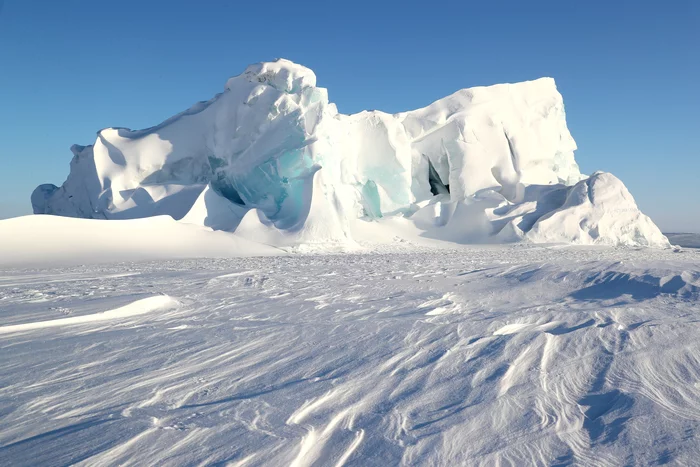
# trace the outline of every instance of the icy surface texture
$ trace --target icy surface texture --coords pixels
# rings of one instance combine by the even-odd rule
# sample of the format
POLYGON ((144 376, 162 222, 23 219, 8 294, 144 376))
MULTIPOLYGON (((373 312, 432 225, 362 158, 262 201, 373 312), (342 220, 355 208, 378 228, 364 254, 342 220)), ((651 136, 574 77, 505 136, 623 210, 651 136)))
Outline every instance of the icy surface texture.
POLYGON ((91 147, 74 146, 70 174, 63 186, 41 185, 32 195, 33 212, 87 218, 124 219, 163 215, 221 230, 248 232, 276 244, 327 243, 353 244, 354 219, 381 223, 392 217, 413 219, 428 235, 461 242, 518 240, 667 246, 667 242, 650 220, 641 214, 622 184, 613 177, 596 177, 596 191, 615 193, 597 203, 572 205, 582 188, 567 190, 584 179, 574 159, 575 143, 566 126, 563 101, 552 78, 461 90, 424 108, 392 115, 377 111, 342 116, 330 101, 326 89, 316 87, 316 77, 310 69, 283 59, 249 66, 241 75, 228 79, 224 92, 150 129, 135 131, 119 128, 102 129, 91 147), (614 222, 607 220, 607 214, 619 208, 628 213, 614 222), (423 212, 426 208, 441 211, 434 218, 423 212), (572 226, 576 218, 584 223, 577 230, 572 226))
POLYGON ((614 245, 618 244, 660 247, 668 246, 668 241, 655 225, 650 218, 640 212, 634 200, 622 182, 610 173, 597 172, 587 179, 580 182, 568 190, 566 199, 562 207, 540 217, 525 237, 532 241, 540 243, 569 241, 582 244, 603 244, 614 245))
POLYGON ((598 172, 572 186, 561 184, 524 186, 517 203, 511 202, 496 190, 483 190, 466 201, 454 202, 436 197, 435 201, 418 211, 413 217, 425 231, 424 235, 438 239, 462 243, 506 243, 524 240, 535 243, 570 243, 588 245, 618 245, 669 248, 669 242, 650 219, 640 212, 629 192, 619 179, 609 173, 598 172))
MULTIPOLYGON (((176 260, 95 265, 94 253, 76 245, 77 256, 64 256, 73 266, 48 266, 38 253, 31 269, 7 269, 6 242, 0 240, 0 387, 2 388, 2 423, 0 423, 0 466, 696 466, 700 457, 700 250, 553 247, 539 245, 448 245, 449 249, 414 249, 406 254, 286 255, 263 258, 176 260)), ((89 221, 40 215, 0 221, 0 238, 19 242, 18 227, 38 244, 57 250, 57 243, 48 226, 82 224, 115 235, 107 224, 130 225, 118 245, 141 240, 141 231, 155 220, 89 221)), ((208 238, 196 244, 212 255, 230 252, 210 237, 236 237, 225 232, 203 232, 208 238)), ((160 243, 198 227, 172 221, 160 243)), ((194 247, 191 241, 179 240, 181 247, 194 247)))

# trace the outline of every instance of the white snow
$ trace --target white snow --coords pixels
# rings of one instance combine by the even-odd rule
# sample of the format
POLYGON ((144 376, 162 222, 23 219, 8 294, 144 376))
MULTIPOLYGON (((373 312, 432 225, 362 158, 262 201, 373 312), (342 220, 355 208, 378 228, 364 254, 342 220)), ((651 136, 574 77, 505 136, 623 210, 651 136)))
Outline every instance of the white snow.
POLYGON ((113 221, 69 218, 45 215, 34 215, 0 220, 0 266, 29 266, 68 265, 156 259, 277 255, 284 252, 276 248, 244 239, 226 232, 216 232, 206 228, 177 222, 167 216, 162 216, 143 219, 113 221))
POLYGON ((91 147, 74 146, 70 174, 63 186, 42 185, 31 195, 35 212, 45 214, 0 220, 0 465, 308 465, 694 465, 700 454, 700 250, 676 248, 640 210, 622 182, 607 172, 582 177, 573 157, 575 144, 566 126, 562 99, 552 79, 463 90, 418 110, 392 115, 376 111, 339 115, 309 69, 285 60, 249 66, 243 74, 229 80, 223 93, 147 130, 104 129, 91 147))
POLYGON ((0 334, 23 332, 53 327, 66 326, 103 321, 107 321, 134 316, 156 311, 165 311, 169 308, 175 308, 179 303, 166 295, 158 295, 138 300, 127 305, 114 309, 98 313, 73 317, 43 321, 38 321, 21 324, 5 326, 0 326, 0 334))
POLYGON ((596 191, 617 194, 608 201, 592 207, 571 208, 550 217, 561 205, 565 190, 584 180, 573 157, 576 145, 566 125, 563 101, 552 78, 461 90, 422 109, 391 115, 378 110, 343 116, 329 100, 327 90, 316 87, 316 75, 307 68, 284 59, 249 66, 244 73, 228 80, 223 93, 151 128, 137 131, 114 127, 101 130, 93 146, 74 146, 70 174, 63 186, 40 185, 31 196, 35 213, 99 219, 128 219, 162 215, 219 230, 236 231, 243 218, 257 218, 265 227, 255 227, 278 247, 354 246, 356 240, 350 227, 358 218, 367 223, 391 217, 411 218, 425 236, 463 243, 483 243, 524 241, 669 247, 668 241, 638 209, 620 181, 611 176, 596 177, 596 191), (630 211, 618 222, 608 222, 618 200, 630 211), (419 211, 427 204, 432 213, 439 203, 438 221, 419 211), (538 218, 551 219, 530 233, 538 218), (584 222, 580 229, 573 227, 575 220, 584 222))
POLYGON ((668 246, 669 242, 651 220, 639 211, 634 200, 622 182, 609 173, 598 172, 578 183, 568 191, 566 200, 562 207, 539 218, 526 236, 529 240, 540 243, 555 242, 566 242, 573 239, 573 243, 588 244, 634 245, 658 247, 668 246))
MULTIPOLYGON (((0 425, 0 464, 5 465, 433 465, 693 465, 700 454, 700 308, 700 251, 596 247, 543 247, 531 245, 464 246, 457 249, 427 249, 414 245, 402 254, 400 241, 393 252, 332 255, 291 255, 255 258, 180 260, 67 267, 0 270, 0 388, 3 421, 0 425)), ((113 225, 112 221, 77 221, 113 225)))

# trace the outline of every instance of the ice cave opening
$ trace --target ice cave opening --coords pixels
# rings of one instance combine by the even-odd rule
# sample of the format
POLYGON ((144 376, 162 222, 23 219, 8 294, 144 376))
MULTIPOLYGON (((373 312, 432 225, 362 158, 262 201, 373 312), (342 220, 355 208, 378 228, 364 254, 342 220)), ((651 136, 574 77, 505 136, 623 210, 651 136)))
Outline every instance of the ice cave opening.
POLYGON ((450 191, 449 184, 444 184, 440 177, 429 158, 426 157, 428 164, 429 174, 428 172, 428 177, 430 188, 431 193, 435 196, 447 194, 449 195, 450 191))

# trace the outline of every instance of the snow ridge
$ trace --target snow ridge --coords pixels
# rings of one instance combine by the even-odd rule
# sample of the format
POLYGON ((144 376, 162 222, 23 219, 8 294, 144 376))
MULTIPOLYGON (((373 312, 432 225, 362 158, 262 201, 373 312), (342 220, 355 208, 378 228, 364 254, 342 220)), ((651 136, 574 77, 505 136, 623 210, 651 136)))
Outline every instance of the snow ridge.
POLYGON ((150 297, 138 300, 122 307, 98 313, 80 316, 59 319, 26 323, 6 326, 0 326, 0 334, 23 332, 42 329, 113 320, 140 315, 154 311, 177 307, 179 303, 172 298, 166 295, 157 295, 150 297))

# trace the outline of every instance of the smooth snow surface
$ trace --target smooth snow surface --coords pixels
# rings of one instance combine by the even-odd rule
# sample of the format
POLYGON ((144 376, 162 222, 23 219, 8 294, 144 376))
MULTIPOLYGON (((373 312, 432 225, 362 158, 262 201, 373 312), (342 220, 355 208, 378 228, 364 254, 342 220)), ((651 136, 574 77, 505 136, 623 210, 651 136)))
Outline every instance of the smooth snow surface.
POLYGON ((258 258, 180 260, 73 267, 0 270, 0 392, 1 396, 0 465, 296 465, 486 465, 695 465, 700 457, 700 251, 589 247, 487 246, 437 250, 396 242, 390 254, 292 255, 258 258))
POLYGON ((91 264, 118 261, 185 258, 280 255, 282 251, 274 247, 244 239, 228 232, 216 232, 203 227, 175 222, 172 218, 165 216, 144 219, 113 221, 86 219, 76 219, 44 215, 34 215, 0 220, 0 266, 37 266, 91 264))
POLYGON ((93 145, 71 147, 74 154, 68 178, 62 186, 40 185, 31 196, 34 213, 101 219, 129 219, 162 215, 219 230, 236 231, 244 218, 258 218, 261 226, 250 220, 243 225, 281 247, 355 247, 354 233, 349 227, 357 218, 369 223, 392 217, 402 217, 414 220, 425 236, 460 243, 491 243, 526 241, 666 247, 670 244, 651 221, 640 213, 623 184, 612 176, 597 176, 593 192, 606 193, 605 202, 571 203, 571 197, 578 199, 583 178, 574 159, 575 142, 567 129, 563 100, 552 78, 460 90, 424 108, 392 115, 378 111, 340 115, 325 89, 316 87, 316 75, 306 67, 282 59, 249 66, 244 73, 228 80, 224 92, 152 128, 136 131, 120 128, 102 129, 93 145), (437 217, 418 212, 427 204, 437 217), (623 203, 626 214, 618 220, 619 203, 623 203))

